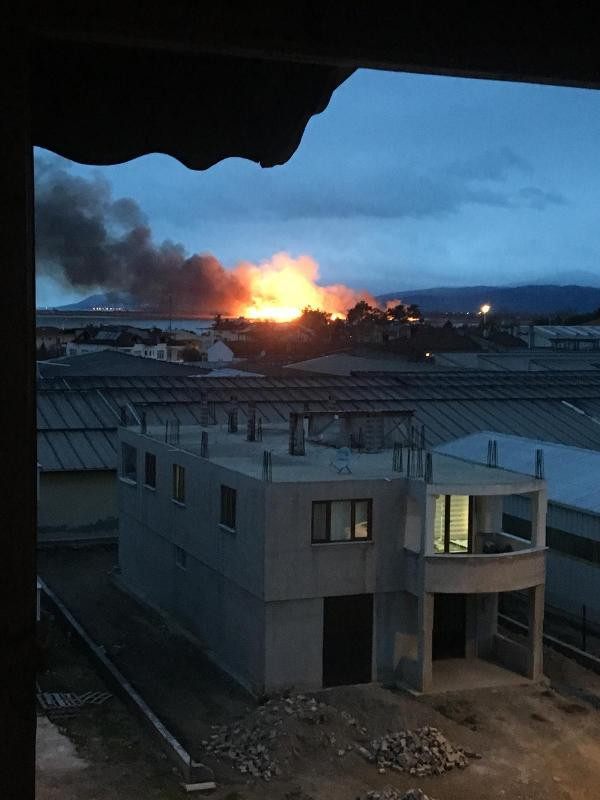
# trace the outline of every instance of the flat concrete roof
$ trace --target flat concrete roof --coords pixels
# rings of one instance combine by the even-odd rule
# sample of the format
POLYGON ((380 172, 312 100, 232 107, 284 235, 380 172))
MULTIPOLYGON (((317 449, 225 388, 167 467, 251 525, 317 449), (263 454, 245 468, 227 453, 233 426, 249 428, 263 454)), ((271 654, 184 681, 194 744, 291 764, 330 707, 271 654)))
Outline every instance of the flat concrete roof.
MULTIPOLYGON (((179 427, 179 444, 168 443, 170 447, 188 452, 200 458, 201 435, 204 430, 208 435, 208 460, 212 463, 254 478, 262 479, 264 450, 271 452, 272 482, 300 482, 375 480, 406 480, 408 448, 403 451, 403 471, 399 472, 393 470, 393 451, 389 448, 376 453, 352 451, 348 463, 350 472, 337 470, 347 462, 340 460, 340 451, 334 447, 306 441, 304 456, 289 455, 289 433, 287 425, 274 425, 263 426, 262 441, 250 442, 246 440, 246 426, 240 426, 237 433, 229 433, 226 425, 179 427)), ((487 493, 516 493, 532 491, 541 487, 542 483, 531 476, 504 469, 489 467, 449 455, 432 452, 432 480, 428 483, 432 488, 450 486, 455 490, 464 485, 464 493, 487 493)), ((146 435, 164 443, 165 426, 148 426, 146 435)), ((423 478, 411 476, 411 480, 423 482, 423 478)), ((140 434, 136 425, 128 430, 140 434)), ((411 461, 416 467, 416 450, 411 461)))

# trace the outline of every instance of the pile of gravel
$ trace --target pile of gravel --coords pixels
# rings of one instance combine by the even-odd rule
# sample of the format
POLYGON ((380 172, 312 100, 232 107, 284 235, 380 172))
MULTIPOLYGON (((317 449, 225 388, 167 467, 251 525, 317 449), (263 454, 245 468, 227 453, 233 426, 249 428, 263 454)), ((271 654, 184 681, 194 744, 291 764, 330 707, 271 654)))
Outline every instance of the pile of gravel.
POLYGON ((427 726, 413 730, 405 730, 385 735, 371 741, 369 747, 358 747, 359 752, 369 761, 376 764, 382 773, 388 768, 418 776, 439 775, 454 768, 465 768, 469 762, 465 751, 452 745, 437 728, 427 726))

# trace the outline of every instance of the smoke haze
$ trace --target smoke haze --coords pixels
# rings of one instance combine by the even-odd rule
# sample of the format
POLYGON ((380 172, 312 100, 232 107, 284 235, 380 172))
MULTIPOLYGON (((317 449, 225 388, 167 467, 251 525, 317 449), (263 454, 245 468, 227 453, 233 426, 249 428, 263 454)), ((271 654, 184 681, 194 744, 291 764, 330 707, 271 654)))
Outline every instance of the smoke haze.
POLYGON ((183 245, 166 240, 159 244, 154 242, 148 220, 136 202, 130 198, 113 199, 110 184, 98 172, 89 178, 73 175, 60 163, 39 157, 36 161, 35 210, 37 267, 39 271, 73 289, 116 291, 129 293, 141 307, 156 311, 164 310, 171 295, 173 311, 196 314, 248 315, 252 317, 293 318, 307 305, 341 316, 360 299, 376 303, 368 292, 357 292, 344 285, 320 286, 317 282, 319 271, 317 263, 307 255, 294 259, 284 253, 275 254, 269 261, 258 266, 243 261, 233 269, 227 269, 211 254, 187 255, 183 245))
POLYGON ((35 208, 36 255, 38 270, 71 287, 83 290, 101 288, 128 292, 143 306, 158 309, 166 305, 166 297, 171 293, 174 305, 178 310, 198 313, 235 312, 250 301, 249 291, 234 272, 226 270, 214 256, 208 254, 187 256, 183 245, 172 242, 154 243, 148 221, 136 202, 130 198, 112 199, 110 184, 98 174, 89 179, 72 175, 63 167, 39 158, 36 162, 35 208))

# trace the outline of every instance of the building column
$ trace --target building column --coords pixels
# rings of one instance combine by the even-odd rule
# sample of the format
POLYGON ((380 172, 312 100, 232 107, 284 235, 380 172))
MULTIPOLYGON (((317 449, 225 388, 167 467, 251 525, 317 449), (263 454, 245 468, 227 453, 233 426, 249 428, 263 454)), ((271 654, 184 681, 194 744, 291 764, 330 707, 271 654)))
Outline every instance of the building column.
POLYGON ((497 633, 498 621, 498 593, 477 594, 477 656, 484 659, 491 658, 493 652, 494 640, 497 633))
POLYGON ((528 589, 529 608, 528 611, 528 654, 527 677, 533 680, 538 680, 542 678, 543 674, 543 629, 544 607, 544 585, 539 585, 528 589))
POLYGON ((423 512, 421 518, 421 535, 420 552, 426 556, 435 555, 434 542, 435 506, 435 495, 429 494, 426 490, 423 494, 423 512))
POLYGON ((426 692, 430 690, 432 685, 432 646, 434 603, 434 595, 430 593, 424 592, 420 595, 418 602, 418 652, 417 679, 418 685, 416 687, 419 691, 426 692))
POLYGON ((530 494, 531 502, 531 539, 532 547, 546 547, 546 523, 547 501, 547 490, 545 487, 530 494))

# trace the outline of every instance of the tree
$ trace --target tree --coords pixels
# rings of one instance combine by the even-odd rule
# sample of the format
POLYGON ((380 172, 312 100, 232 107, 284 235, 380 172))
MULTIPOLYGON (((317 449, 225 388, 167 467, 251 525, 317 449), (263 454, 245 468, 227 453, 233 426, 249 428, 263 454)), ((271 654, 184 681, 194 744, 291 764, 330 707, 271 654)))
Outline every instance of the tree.
POLYGON ((387 308, 385 313, 388 320, 390 321, 405 322, 407 315, 407 308, 402 304, 397 304, 397 305, 387 308))
POLYGON ((323 333, 327 328, 331 321, 331 314, 328 313, 320 309, 314 309, 310 306, 306 306, 302 311, 301 315, 297 320, 299 324, 314 331, 316 333, 323 333))
POLYGON ((357 302, 355 306, 348 310, 346 318, 349 325, 354 326, 362 324, 373 320, 373 312, 376 310, 364 300, 362 300, 357 302))
POLYGON ((182 360, 188 362, 194 362, 198 361, 202 359, 202 355, 198 349, 192 346, 184 348, 181 352, 182 360))

